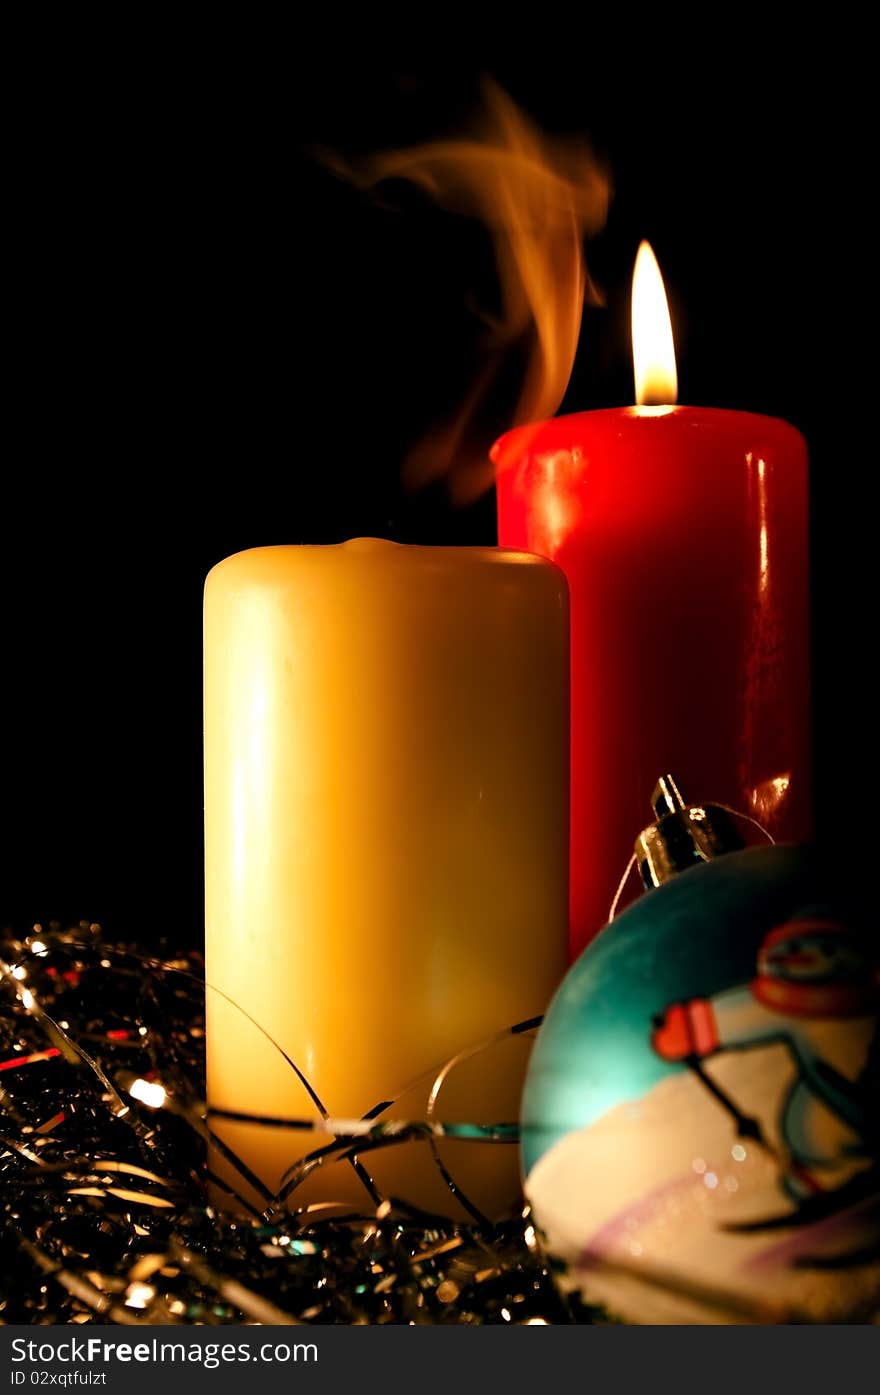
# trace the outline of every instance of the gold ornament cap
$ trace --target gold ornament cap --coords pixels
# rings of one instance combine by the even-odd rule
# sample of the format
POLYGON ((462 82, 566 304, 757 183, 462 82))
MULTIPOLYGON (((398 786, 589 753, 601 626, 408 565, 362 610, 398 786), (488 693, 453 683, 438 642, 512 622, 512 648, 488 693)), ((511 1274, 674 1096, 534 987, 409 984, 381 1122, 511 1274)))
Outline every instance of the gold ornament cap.
POLYGON ((667 774, 660 777, 650 800, 657 819, 641 832, 635 842, 635 856, 643 884, 647 888, 660 886, 677 874, 701 862, 709 861, 725 853, 738 850, 745 846, 728 811, 716 804, 687 805, 673 776, 667 774))

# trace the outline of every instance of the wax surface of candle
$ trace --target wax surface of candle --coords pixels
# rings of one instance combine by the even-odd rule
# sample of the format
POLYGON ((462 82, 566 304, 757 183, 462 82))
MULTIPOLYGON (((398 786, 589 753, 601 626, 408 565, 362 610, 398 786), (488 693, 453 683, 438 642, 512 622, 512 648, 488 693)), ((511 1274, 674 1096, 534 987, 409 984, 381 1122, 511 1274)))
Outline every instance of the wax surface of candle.
POLYGON ((685 407, 616 409, 575 414, 514 431, 497 443, 499 537, 504 546, 529 549, 558 562, 570 582, 572 635, 572 954, 601 929, 639 830, 649 821, 647 801, 660 771, 673 770, 693 801, 722 801, 758 820, 776 840, 804 838, 811 832, 806 446, 798 431, 780 420, 746 413, 685 407))
MULTIPOLYGON (((208 984, 208 1092, 216 1129, 273 1188, 292 1158, 328 1142, 225 1119, 228 1112, 279 1119, 315 1117, 316 1106, 267 1033, 303 1073, 329 1115, 355 1118, 402 1095, 384 1117, 423 1117, 430 1080, 406 1089, 460 1050, 543 1010, 564 968, 567 925, 568 777, 568 592, 560 571, 537 558, 485 549, 415 548, 362 538, 340 546, 259 548, 222 561, 208 577, 205 604, 206 963, 208 984)), ((491 1070, 485 1060, 454 1080, 437 1116, 484 1122, 515 1119, 525 1053, 491 1070)), ((382 1189, 442 1209, 451 1199, 425 1146, 408 1146, 365 1160, 382 1189)), ((516 1148, 459 1145, 452 1167, 485 1205, 516 1196, 516 1148)), ((346 1190, 356 1204, 368 1201, 349 1166, 311 1196, 346 1190)))

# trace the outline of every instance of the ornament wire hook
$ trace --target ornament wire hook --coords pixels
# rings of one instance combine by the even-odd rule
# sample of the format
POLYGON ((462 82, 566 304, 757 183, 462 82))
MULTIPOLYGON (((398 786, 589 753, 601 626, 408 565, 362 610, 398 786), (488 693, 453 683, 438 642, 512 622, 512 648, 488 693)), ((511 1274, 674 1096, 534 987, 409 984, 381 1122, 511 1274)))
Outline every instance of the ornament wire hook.
MULTIPOLYGON (((767 829, 753 817, 724 803, 713 801, 715 807, 729 814, 733 818, 741 820, 755 828, 770 845, 775 845, 776 841, 767 829)), ((628 862, 615 892, 607 918, 609 924, 613 921, 617 913, 628 881, 637 863, 637 858, 634 852, 628 862)))

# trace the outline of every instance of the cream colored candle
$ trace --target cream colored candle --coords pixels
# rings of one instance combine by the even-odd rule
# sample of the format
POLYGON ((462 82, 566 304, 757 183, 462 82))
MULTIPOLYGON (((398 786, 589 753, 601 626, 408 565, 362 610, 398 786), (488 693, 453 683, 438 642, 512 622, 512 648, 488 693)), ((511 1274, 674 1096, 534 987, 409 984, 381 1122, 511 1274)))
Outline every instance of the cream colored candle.
MULTIPOLYGON (((331 1117, 359 1117, 384 1100, 400 1099, 383 1117, 423 1117, 429 1083, 407 1089, 458 1051, 543 1010, 565 967, 568 914, 568 624, 566 583, 557 567, 534 556, 488 548, 423 548, 359 538, 341 546, 263 547, 230 557, 211 570, 205 594, 206 963, 208 986, 208 1090, 212 1127, 273 1191, 292 1160, 329 1140, 251 1121, 315 1118, 316 1105, 270 1038, 295 1062, 331 1117)), ((526 1052, 499 1048, 452 1074, 438 1117, 493 1122, 515 1119, 526 1052)), ((503 1145, 445 1144, 444 1158, 459 1185, 483 1209, 497 1211, 516 1196, 516 1149, 503 1145)), ((409 1144, 362 1158, 379 1191, 456 1213, 426 1145, 409 1144)), ((349 1163, 322 1170, 293 1201, 333 1195, 369 1206, 369 1197, 349 1163)))

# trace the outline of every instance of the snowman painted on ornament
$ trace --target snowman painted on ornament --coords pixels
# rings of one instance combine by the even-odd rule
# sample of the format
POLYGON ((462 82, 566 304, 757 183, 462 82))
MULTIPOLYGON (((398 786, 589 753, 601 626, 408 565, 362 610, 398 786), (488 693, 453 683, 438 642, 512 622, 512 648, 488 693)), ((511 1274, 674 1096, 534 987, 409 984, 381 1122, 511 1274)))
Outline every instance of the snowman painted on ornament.
POLYGON ((686 805, 672 776, 664 776, 651 799, 657 818, 635 841, 635 860, 646 892, 606 926, 568 973, 549 1010, 533 1052, 522 1110, 527 1199, 562 1293, 629 1320, 668 1323, 722 1321, 854 1321, 876 1312, 880 1296, 880 980, 876 940, 835 869, 807 846, 744 846, 730 811, 719 805, 686 805))
POLYGON ((874 1019, 879 1001, 877 975, 864 942, 846 926, 822 917, 807 917, 775 928, 766 936, 759 950, 756 975, 750 982, 706 998, 672 1005, 655 1022, 651 1045, 663 1060, 688 1063, 736 1120, 738 1132, 778 1155, 781 1188, 796 1206, 814 1212, 828 1193, 850 1183, 870 1166, 875 1148, 877 1090, 880 1067, 876 1037, 855 1079, 842 1071, 827 1055, 828 1023, 874 1019), (774 1150, 757 1120, 747 1117, 707 1076, 700 1063, 723 1052, 748 1050, 781 1043, 791 1055, 795 1075, 782 1100, 779 1118, 780 1149, 774 1150))

